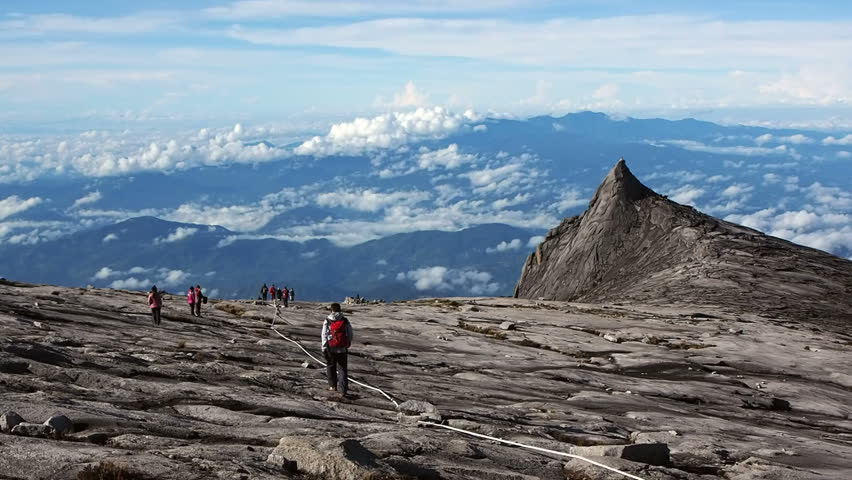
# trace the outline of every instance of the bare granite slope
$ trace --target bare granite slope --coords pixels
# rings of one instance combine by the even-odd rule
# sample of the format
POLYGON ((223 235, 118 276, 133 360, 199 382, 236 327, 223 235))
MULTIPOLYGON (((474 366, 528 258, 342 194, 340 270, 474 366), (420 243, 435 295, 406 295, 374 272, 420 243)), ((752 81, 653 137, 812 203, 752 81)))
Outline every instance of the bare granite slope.
POLYGON ((691 207, 678 204, 654 192, 640 183, 621 159, 606 177, 583 214, 566 219, 550 232, 525 263, 514 297, 587 302, 611 302, 680 305, 710 305, 729 311, 745 311, 783 318, 806 320, 841 329, 848 329, 852 320, 852 262, 817 250, 801 246, 700 213, 691 207))
MULTIPOLYGON (((710 480, 805 479, 852 479, 851 336, 743 312, 634 305, 590 304, 498 298, 438 299, 346 307, 356 333, 350 364, 353 376, 385 390, 404 406, 401 412, 379 394, 355 385, 353 400, 340 401, 327 394, 322 370, 303 365, 305 354, 269 329, 274 309, 251 302, 219 302, 201 318, 190 317, 182 297, 167 297, 162 326, 151 326, 142 292, 79 289, 0 282, 0 413, 15 411, 26 421, 38 425, 54 414, 67 415, 75 429, 62 436, 0 433, 0 479, 75 479, 85 469, 110 462, 140 478, 184 479, 205 478, 240 479, 306 478, 349 479, 615 479, 619 475, 569 458, 533 452, 443 430, 411 425, 418 412, 443 424, 543 448, 582 455, 646 479, 710 480)), ((321 304, 299 303, 284 311, 280 332, 302 340, 315 353, 320 322, 326 313, 321 304)))

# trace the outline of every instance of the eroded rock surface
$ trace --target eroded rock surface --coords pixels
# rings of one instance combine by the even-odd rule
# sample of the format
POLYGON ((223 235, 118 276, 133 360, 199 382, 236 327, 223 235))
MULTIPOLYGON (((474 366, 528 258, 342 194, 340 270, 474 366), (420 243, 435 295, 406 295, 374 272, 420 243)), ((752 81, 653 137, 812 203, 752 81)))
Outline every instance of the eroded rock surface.
MULTIPOLYGON (((352 377, 383 389, 401 403, 409 401, 403 413, 378 393, 351 384, 352 399, 342 400, 328 393, 323 368, 304 369, 305 354, 270 329, 273 307, 233 301, 204 311, 205 318, 187 316, 183 297, 166 296, 162 326, 152 327, 143 293, 115 290, 77 289, 12 283, 0 285, 0 365, 17 365, 0 371, 0 412, 14 411, 31 422, 41 422, 58 412, 72 420, 74 431, 61 438, 0 435, 0 477, 73 479, 86 466, 115 461, 152 478, 347 478, 368 473, 374 478, 511 479, 619 478, 617 474, 568 458, 533 452, 441 429, 400 422, 400 417, 437 415, 444 424, 490 436, 567 453, 573 448, 603 446, 595 460, 647 479, 808 478, 848 480, 852 462, 850 335, 727 309, 575 303, 498 298, 442 299, 347 306, 347 315, 358 335, 349 360, 352 377), (661 455, 665 446, 669 462, 632 455, 646 448, 661 455), (325 451, 337 451, 335 470, 324 463, 325 451), (516 324, 516 330, 501 330, 504 321, 516 324), (610 332, 621 340, 616 344, 604 338, 610 332), (299 472, 288 471, 292 460, 299 472)), ((325 305, 300 303, 297 308, 282 309, 275 326, 316 354, 325 305)))
POLYGON ((678 204, 652 191, 635 178, 622 158, 608 174, 583 214, 566 219, 547 234, 545 239, 527 259, 515 292, 515 297, 586 302, 607 302, 691 306, 702 305, 733 313, 748 312, 774 317, 808 322, 844 331, 852 322, 852 262, 821 251, 801 246, 703 214, 691 207, 678 204))

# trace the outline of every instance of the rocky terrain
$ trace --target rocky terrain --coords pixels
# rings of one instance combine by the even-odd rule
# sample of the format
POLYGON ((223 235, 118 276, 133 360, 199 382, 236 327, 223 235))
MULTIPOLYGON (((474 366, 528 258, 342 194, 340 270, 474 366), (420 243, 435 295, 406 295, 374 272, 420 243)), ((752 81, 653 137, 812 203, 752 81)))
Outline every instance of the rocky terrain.
POLYGON ((733 314, 746 311, 772 317, 801 320, 845 332, 852 323, 852 262, 821 251, 801 246, 700 213, 691 207, 678 204, 652 191, 635 178, 622 158, 607 175, 583 214, 569 218, 550 231, 525 264, 515 292, 515 297, 588 302, 613 302, 690 306, 703 305, 733 314))
MULTIPOLYGON (((298 347, 269 329, 276 310, 253 302, 208 303, 202 319, 190 316, 183 298, 167 296, 163 324, 151 326, 143 293, 117 290, 75 289, 3 281, 0 285, 0 413, 15 412, 0 421, 0 478, 167 478, 271 479, 275 478, 384 479, 614 479, 627 477, 575 459, 543 453, 416 423, 420 419, 550 450, 580 455, 644 479, 852 479, 851 337, 846 333, 726 306, 675 307, 607 302, 577 303, 501 298, 440 299, 345 306, 356 336, 350 359, 352 377, 385 390, 401 408, 374 391, 353 385, 349 400, 329 395, 323 374, 298 347), (70 419, 69 426, 54 417, 53 426, 39 426, 57 413, 70 419), (12 428, 21 419, 32 425, 12 428)), ((303 341, 308 350, 315 353, 325 305, 298 302, 275 321, 280 333, 303 341)))

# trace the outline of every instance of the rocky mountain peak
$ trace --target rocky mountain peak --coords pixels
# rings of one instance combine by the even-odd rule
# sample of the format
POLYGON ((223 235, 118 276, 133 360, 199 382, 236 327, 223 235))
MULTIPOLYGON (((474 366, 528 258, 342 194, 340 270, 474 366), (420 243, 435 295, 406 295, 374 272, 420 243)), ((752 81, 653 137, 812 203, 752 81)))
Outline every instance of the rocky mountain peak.
POLYGON ((643 185, 629 170, 624 159, 620 159, 603 181, 584 214, 565 220, 550 232, 525 263, 515 291, 515 297, 588 302, 636 302, 662 304, 733 306, 760 314, 768 312, 798 319, 819 319, 820 323, 844 327, 852 318, 852 262, 820 251, 798 245, 703 214, 692 208, 669 200, 643 185))
POLYGON ((629 169, 624 158, 621 158, 611 170, 598 188, 590 204, 590 210, 597 206, 602 202, 634 202, 647 197, 656 196, 658 195, 640 182, 632 173, 629 169))

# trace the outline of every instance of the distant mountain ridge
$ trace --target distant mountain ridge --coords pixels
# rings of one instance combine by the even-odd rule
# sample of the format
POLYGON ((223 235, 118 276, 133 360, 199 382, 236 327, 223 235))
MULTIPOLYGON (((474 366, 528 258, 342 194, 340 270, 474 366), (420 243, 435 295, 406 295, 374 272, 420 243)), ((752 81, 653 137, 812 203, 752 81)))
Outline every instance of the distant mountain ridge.
POLYGON ((798 245, 698 212, 694 208, 678 204, 652 191, 635 178, 622 158, 612 169, 599 187, 585 212, 567 219, 550 231, 526 261, 515 291, 515 297, 588 302, 643 302, 647 303, 736 305, 742 310, 811 320, 847 326, 852 319, 852 262, 821 251, 798 245))
MULTIPOLYGON (((296 242, 272 239, 231 240, 236 233, 222 227, 165 221, 154 217, 138 217, 115 224, 84 231, 37 245, 5 246, 0 264, 0 275, 10 279, 38 283, 52 283, 70 286, 109 286, 119 280, 134 279, 124 288, 147 289, 151 285, 136 285, 146 279, 154 283, 171 274, 174 284, 159 285, 173 291, 183 290, 190 284, 202 283, 208 290, 216 289, 221 297, 254 298, 262 282, 293 285, 304 299, 329 300, 357 294, 367 298, 414 298, 447 291, 440 278, 417 288, 415 277, 409 278, 408 272, 431 268, 446 268, 446 275, 475 272, 489 276, 478 279, 486 285, 497 284, 487 293, 509 295, 517 269, 528 249, 513 248, 500 251, 494 248, 500 243, 520 239, 524 245, 535 232, 500 224, 484 224, 456 232, 426 231, 398 234, 348 247, 340 247, 324 239, 296 242), (95 275, 104 268, 101 279, 95 275)), ((472 293, 462 284, 457 284, 456 294, 472 293)))

